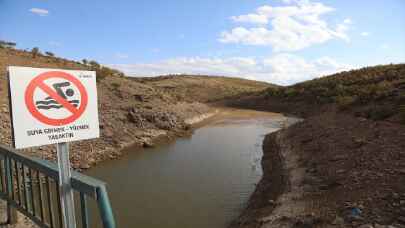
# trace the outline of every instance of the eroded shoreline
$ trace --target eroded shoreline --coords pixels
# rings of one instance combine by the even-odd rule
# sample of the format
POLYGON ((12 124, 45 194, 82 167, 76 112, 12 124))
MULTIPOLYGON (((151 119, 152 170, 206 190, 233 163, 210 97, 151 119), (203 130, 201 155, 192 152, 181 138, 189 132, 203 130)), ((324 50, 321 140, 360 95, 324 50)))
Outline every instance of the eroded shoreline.
POLYGON ((404 186, 400 184, 404 179, 402 157, 405 145, 401 137, 405 134, 405 130, 402 126, 386 121, 377 122, 369 120, 361 120, 348 114, 323 113, 266 136, 263 146, 263 154, 262 166, 264 174, 246 208, 238 218, 229 227, 259 228, 280 227, 375 227, 381 228, 404 227, 405 220, 401 217, 404 213, 405 191, 404 186))

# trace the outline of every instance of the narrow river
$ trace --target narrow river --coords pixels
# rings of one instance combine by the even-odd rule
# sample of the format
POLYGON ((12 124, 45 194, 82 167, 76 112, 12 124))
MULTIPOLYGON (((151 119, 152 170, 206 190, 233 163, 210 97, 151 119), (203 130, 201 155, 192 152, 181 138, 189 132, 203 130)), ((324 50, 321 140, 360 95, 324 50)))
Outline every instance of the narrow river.
MULTIPOLYGON (((286 118, 281 115, 261 112, 239 110, 224 112, 201 128, 196 129, 191 137, 178 139, 174 142, 153 148, 144 149, 128 154, 119 160, 107 161, 85 173, 108 182, 108 189, 118 227, 123 228, 223 228, 240 213, 262 175, 260 161, 262 154, 262 143, 264 135, 280 128, 286 118)), ((92 227, 102 227, 98 224, 92 224, 92 227)))

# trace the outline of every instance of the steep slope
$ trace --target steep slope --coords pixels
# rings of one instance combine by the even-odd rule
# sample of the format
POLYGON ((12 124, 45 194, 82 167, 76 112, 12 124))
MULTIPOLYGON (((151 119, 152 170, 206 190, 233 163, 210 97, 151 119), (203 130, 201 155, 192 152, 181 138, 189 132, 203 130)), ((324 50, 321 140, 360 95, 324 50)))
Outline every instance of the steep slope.
POLYGON ((233 106, 274 111, 280 111, 306 117, 304 121, 286 129, 267 136, 263 148, 265 156, 262 162, 264 174, 247 208, 240 218, 233 223, 232 227, 356 227, 362 225, 366 227, 405 227, 405 197, 405 159, 404 126, 405 64, 370 67, 337 74, 297 84, 292 86, 268 90, 263 93, 250 96, 228 103, 233 106), (269 158, 281 158, 280 162, 269 158), (281 184, 279 175, 283 177, 281 184), (274 173, 280 174, 275 177, 274 173))
POLYGON ((404 121, 405 110, 404 106, 405 100, 405 64, 394 64, 364 68, 336 74, 312 80, 286 87, 268 88, 264 93, 256 93, 255 95, 234 101, 228 104, 255 106, 268 109, 284 111, 306 116, 306 115, 318 113, 327 109, 334 109, 337 111, 349 112, 359 117, 369 118, 375 120, 380 120, 389 119, 397 121, 404 121))

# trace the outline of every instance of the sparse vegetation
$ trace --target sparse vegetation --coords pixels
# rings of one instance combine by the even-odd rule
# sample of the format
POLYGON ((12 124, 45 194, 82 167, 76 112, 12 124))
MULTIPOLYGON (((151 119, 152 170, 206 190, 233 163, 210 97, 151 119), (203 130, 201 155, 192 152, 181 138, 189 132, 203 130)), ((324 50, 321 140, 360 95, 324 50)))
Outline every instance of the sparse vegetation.
POLYGON ((103 80, 105 77, 113 75, 116 76, 123 76, 125 75, 121 72, 117 70, 113 69, 103 66, 97 62, 93 60, 89 61, 85 59, 82 60, 82 61, 84 65, 89 66, 90 68, 90 70, 92 70, 96 71, 97 75, 97 81, 103 80))
POLYGON ((0 40, 0 48, 15 48, 16 44, 15 42, 12 42, 0 40))
POLYGON ((38 47, 34 47, 33 49, 32 47, 31 54, 32 52, 32 57, 35 58, 39 55, 40 55, 40 52, 38 47))
POLYGON ((384 120, 396 114, 398 110, 394 109, 396 108, 390 105, 373 105, 375 106, 371 106, 366 113, 367 114, 366 117, 371 119, 374 120, 384 120))
POLYGON ((402 102, 401 94, 405 89, 405 64, 390 64, 364 68, 340 73, 312 80, 286 87, 275 88, 271 87, 266 91, 266 97, 278 97, 293 102, 302 102, 317 105, 335 105, 342 110, 346 110, 352 107, 365 107, 360 115, 376 120, 382 120, 398 114, 399 106, 402 102))
POLYGON ((111 83, 111 87, 112 86, 114 90, 118 90, 120 86, 120 84, 116 82, 112 82, 114 83, 111 83))
POLYGON ((102 66, 99 65, 99 68, 92 68, 92 70, 95 70, 97 74, 97 80, 99 81, 104 79, 105 77, 113 75, 116 76, 123 76, 125 75, 121 72, 117 70, 102 66))
POLYGON ((356 98, 352 96, 339 96, 337 97, 336 98, 336 102, 340 109, 342 110, 346 109, 356 101, 356 98))
POLYGON ((363 103, 367 103, 373 100, 377 100, 391 95, 395 92, 398 85, 405 85, 405 64, 400 64, 398 65, 390 65, 362 68, 364 69, 354 70, 348 72, 344 72, 329 76, 304 82, 275 91, 273 88, 269 88, 267 92, 273 95, 284 97, 290 97, 296 99, 300 99, 315 100, 322 103, 330 103, 335 101, 338 99, 330 99, 342 96, 347 96, 356 97, 359 102, 363 103))
POLYGON ((89 64, 91 68, 95 70, 100 69, 100 67, 101 67, 99 63, 93 60, 89 61, 88 64, 89 64))
POLYGON ((50 57, 54 57, 55 56, 54 53, 47 51, 46 50, 45 55, 46 55, 50 57))
POLYGON ((276 86, 268 83, 229 77, 214 77, 199 75, 183 75, 169 75, 157 77, 143 78, 133 78, 132 80, 138 81, 161 89, 180 100, 206 102, 214 102, 238 97, 261 91, 269 87, 276 87, 276 86))

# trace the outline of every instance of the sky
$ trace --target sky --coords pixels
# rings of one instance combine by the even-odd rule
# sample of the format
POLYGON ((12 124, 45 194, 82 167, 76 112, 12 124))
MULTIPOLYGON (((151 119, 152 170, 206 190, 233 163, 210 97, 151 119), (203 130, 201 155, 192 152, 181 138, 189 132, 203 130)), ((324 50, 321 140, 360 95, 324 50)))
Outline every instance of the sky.
POLYGON ((93 59, 105 65, 118 69, 131 76, 153 76, 167 74, 195 74, 233 76, 287 85, 345 70, 380 64, 405 63, 405 0, 395 0, 374 1, 366 0, 192 0, 115 0, 82 1, 76 0, 63 1, 51 0, 0 0, 0 40, 15 41, 19 49, 30 49, 38 46, 41 51, 50 51, 61 57, 77 60, 93 59))

